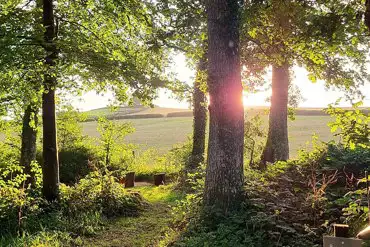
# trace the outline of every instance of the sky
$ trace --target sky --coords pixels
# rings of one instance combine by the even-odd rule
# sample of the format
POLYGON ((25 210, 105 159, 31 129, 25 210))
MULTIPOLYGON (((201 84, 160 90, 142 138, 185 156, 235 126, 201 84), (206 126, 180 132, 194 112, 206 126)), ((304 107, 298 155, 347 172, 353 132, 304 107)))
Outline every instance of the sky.
MULTIPOLYGON (((304 68, 294 67, 294 75, 293 83, 300 88, 304 101, 299 104, 299 107, 314 107, 323 108, 330 104, 335 102, 339 98, 344 96, 344 94, 338 91, 326 90, 324 85, 324 81, 319 81, 315 83, 310 82, 307 77, 307 72, 304 68)), ((80 97, 76 97, 72 99, 72 104, 80 110, 82 111, 86 111, 107 106, 113 99, 113 95, 110 91, 102 95, 98 95, 94 92, 89 92, 84 94, 80 97)), ((174 60, 175 62, 172 69, 177 74, 177 78, 190 84, 192 84, 195 72, 187 67, 185 56, 181 55, 177 55, 174 60)), ((186 102, 180 102, 172 98, 170 92, 166 92, 166 90, 160 90, 158 99, 153 102, 157 106, 169 108, 189 108, 189 104, 186 102)), ((265 101, 271 94, 271 90, 254 94, 246 94, 244 97, 244 104, 247 106, 269 106, 269 102, 265 101)), ((362 91, 365 96, 364 106, 370 107, 370 82, 362 88, 362 91)), ((350 103, 342 101, 340 106, 350 106, 350 103)))

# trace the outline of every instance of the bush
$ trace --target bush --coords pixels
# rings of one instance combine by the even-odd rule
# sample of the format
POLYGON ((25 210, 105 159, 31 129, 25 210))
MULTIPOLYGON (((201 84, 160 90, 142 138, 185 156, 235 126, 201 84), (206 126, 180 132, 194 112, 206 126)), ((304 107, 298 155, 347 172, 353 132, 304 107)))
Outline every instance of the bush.
POLYGON ((24 182, 28 176, 23 173, 23 168, 16 164, 8 164, 4 168, 0 168, 0 224, 2 227, 0 229, 0 246, 8 245, 17 246, 44 244, 48 246, 58 246, 71 241, 75 242, 77 240, 70 237, 80 235, 92 234, 101 229, 107 217, 120 216, 137 215, 143 205, 142 198, 137 194, 127 192, 124 188, 108 170, 99 170, 92 172, 73 186, 68 186, 61 183, 61 197, 59 202, 47 203, 41 196, 41 170, 37 163, 33 163, 33 171, 36 176, 36 185, 31 188, 24 186, 24 182))
POLYGON ((201 200, 204 183, 199 179, 195 184, 195 194, 189 194, 185 200, 181 201, 175 209, 174 214, 176 218, 172 229, 165 241, 172 246, 253 246, 257 247, 268 246, 321 246, 322 240, 322 235, 330 231, 330 224, 343 222, 341 209, 346 205, 340 205, 334 202, 345 195, 346 191, 336 189, 337 172, 324 170, 322 168, 328 157, 328 148, 325 144, 319 145, 315 143, 313 152, 301 152, 299 159, 287 162, 279 162, 268 166, 266 172, 247 168, 246 173, 246 184, 245 188, 247 197, 242 210, 225 216, 208 208, 202 210, 201 200))
POLYGON ((357 175, 370 167, 370 147, 367 147, 355 145, 353 148, 347 148, 341 144, 329 143, 328 146, 326 159, 323 163, 323 168, 330 169, 336 169, 341 170, 345 169, 348 173, 354 173, 357 175))
POLYGON ((184 169, 185 163, 189 162, 189 158, 191 153, 192 148, 192 144, 190 140, 182 144, 175 145, 168 153, 163 156, 159 156, 155 149, 149 149, 144 152, 135 158, 132 163, 128 166, 128 170, 135 171, 136 175, 136 179, 139 181, 151 181, 154 174, 159 173, 165 172, 168 179, 174 181, 178 178, 180 171, 184 169))
MULTIPOLYGON (((91 170, 88 163, 95 162, 101 159, 97 150, 97 148, 90 139, 86 138, 84 143, 72 146, 72 145, 60 150, 58 154, 59 158, 59 172, 60 182, 71 185, 78 182, 82 178, 86 176, 91 170)), ((42 150, 37 150, 37 155, 36 159, 38 163, 42 164, 43 160, 42 155, 42 150)))
POLYGON ((352 105, 353 110, 346 110, 339 108, 330 105, 326 111, 328 113, 333 117, 335 117, 335 121, 329 123, 329 127, 331 127, 331 131, 341 138, 342 143, 346 148, 350 148, 352 149, 356 146, 370 146, 370 125, 369 127, 370 119, 370 113, 360 110, 359 107, 363 104, 360 102, 352 105))
POLYGON ((267 130, 263 126, 263 122, 260 115, 258 114, 249 119, 247 117, 244 122, 244 130, 245 128, 244 137, 244 146, 245 152, 244 150, 245 161, 246 167, 248 163, 250 167, 256 167, 256 164, 258 164, 264 148, 267 136, 267 130))
POLYGON ((59 161, 60 165, 59 169, 60 175, 60 182, 68 184, 73 184, 77 182, 82 178, 86 176, 91 170, 89 167, 89 162, 99 159, 96 157, 95 150, 90 144, 86 144, 79 146, 74 146, 63 149, 59 152, 59 161))
MULTIPOLYGON (((86 176, 90 171, 88 165, 89 161, 94 161, 99 159, 98 153, 98 149, 94 143, 93 139, 83 135, 83 127, 81 123, 86 117, 84 114, 82 114, 69 105, 65 106, 62 106, 62 110, 57 114, 58 139, 59 171, 60 183, 72 184, 78 182, 78 180, 86 176)), ((41 164, 43 163, 42 150, 38 149, 37 152, 37 161, 41 164)))
POLYGON ((130 123, 125 122, 121 123, 109 120, 105 118, 99 118, 98 123, 98 130, 100 134, 99 145, 100 156, 104 158, 103 160, 105 167, 112 169, 127 168, 127 163, 124 162, 130 162, 133 158, 133 145, 128 145, 124 144, 124 138, 129 134, 134 132, 135 130, 130 123), (120 164, 121 161, 124 164, 120 164))
POLYGON ((0 235, 14 234, 22 230, 26 223, 26 217, 39 213, 39 205, 42 200, 39 196, 40 195, 41 181, 41 169, 36 162, 32 164, 33 168, 32 169, 35 175, 35 187, 31 189, 24 184, 28 176, 29 175, 24 174, 23 167, 19 166, 18 161, 16 164, 8 163, 4 168, 0 168, 0 225, 5 226, 0 228, 0 235))
POLYGON ((117 182, 115 177, 114 177, 108 172, 104 174, 100 171, 90 172, 88 176, 81 180, 75 186, 69 187, 65 185, 61 186, 61 194, 62 196, 61 201, 68 215, 77 215, 84 211, 89 211, 102 213, 105 216, 110 217, 120 215, 128 216, 129 215, 136 215, 142 204, 142 198, 137 194, 128 193, 121 184, 117 182))

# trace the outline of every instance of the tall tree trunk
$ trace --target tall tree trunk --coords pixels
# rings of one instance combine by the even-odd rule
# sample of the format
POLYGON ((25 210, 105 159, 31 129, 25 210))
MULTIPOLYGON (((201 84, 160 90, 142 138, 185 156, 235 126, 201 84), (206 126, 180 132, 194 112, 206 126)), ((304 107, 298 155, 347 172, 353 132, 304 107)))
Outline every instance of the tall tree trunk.
POLYGON ((198 68, 197 75, 194 82, 193 95, 193 113, 194 117, 193 122, 193 146, 192 150, 191 159, 189 163, 189 167, 187 168, 187 172, 191 172, 198 168, 200 163, 204 162, 205 142, 207 119, 206 96, 204 92, 200 88, 203 83, 205 78, 204 74, 206 70, 206 59, 202 58, 199 62, 198 68))
POLYGON ((53 0, 43 0, 43 24, 46 30, 44 35, 46 55, 45 63, 48 67, 44 77, 44 91, 42 97, 42 108, 43 130, 43 187, 43 195, 48 201, 52 201, 58 199, 59 191, 59 167, 57 141, 56 124, 55 101, 55 91, 56 81, 53 70, 57 56, 57 50, 54 42, 55 36, 54 16, 53 9, 53 0))
POLYGON ((280 66, 273 66, 272 71, 272 92, 270 112, 269 119, 269 128, 267 140, 261 159, 261 168, 265 168, 267 162, 286 161, 289 157, 288 128, 287 122, 288 112, 288 92, 290 80, 289 73, 289 65, 286 63, 280 66))
POLYGON ((364 20, 365 24, 368 28, 369 33, 370 31, 370 0, 366 0, 365 5, 366 10, 365 11, 365 15, 364 20))
POLYGON ((212 206, 226 213, 235 209, 239 208, 244 198, 243 183, 244 183, 243 170, 244 111, 242 101, 242 91, 239 48, 239 0, 207 0, 206 4, 208 27, 208 82, 210 98, 210 103, 209 107, 210 119, 208 151, 208 160, 207 164, 204 197, 204 202, 205 206, 212 206))
POLYGON ((22 133, 21 140, 22 138, 21 150, 20 165, 25 168, 25 173, 30 176, 26 179, 26 184, 34 185, 35 180, 34 179, 34 175, 31 170, 31 164, 36 158, 36 152, 37 130, 38 118, 37 113, 38 111, 36 106, 29 104, 26 109, 23 116, 22 123, 22 133), (33 121, 33 127, 32 123, 33 121))

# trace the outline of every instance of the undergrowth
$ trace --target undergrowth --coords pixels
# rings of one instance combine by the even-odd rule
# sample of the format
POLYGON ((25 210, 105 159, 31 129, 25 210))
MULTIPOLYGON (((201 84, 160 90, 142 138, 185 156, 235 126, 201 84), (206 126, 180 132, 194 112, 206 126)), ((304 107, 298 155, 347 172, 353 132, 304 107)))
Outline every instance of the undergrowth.
POLYGON ((246 199, 242 210, 232 213, 225 217, 209 209, 202 208, 202 194, 204 183, 201 178, 193 184, 196 189, 194 194, 188 194, 185 200, 179 202, 173 213, 177 216, 167 238, 163 241, 163 246, 249 246, 254 247, 271 246, 322 246, 322 236, 332 233, 332 223, 351 223, 352 235, 365 225, 364 216, 369 211, 363 201, 360 205, 359 198, 364 198, 364 190, 358 191, 356 185, 361 178, 364 169, 370 168, 370 163, 365 159, 350 171, 346 165, 346 161, 353 155, 366 155, 369 149, 362 147, 343 151, 342 145, 327 144, 316 141, 312 152, 301 152, 299 159, 286 162, 279 162, 271 165, 264 171, 247 168, 245 172, 245 183, 246 199))
POLYGON ((72 243, 78 246, 80 241, 79 236, 95 234, 97 231, 102 230, 107 219, 117 216, 128 216, 137 215, 143 206, 143 200, 139 194, 126 191, 123 187, 109 171, 97 171, 93 172, 73 186, 61 185, 60 192, 60 198, 58 202, 49 203, 41 198, 40 186, 32 189, 20 186, 24 181, 27 176, 24 175, 22 169, 17 170, 17 175, 9 178, 9 170, 6 168, 0 170, 0 181, 2 181, 0 188, 0 225, 5 226, 0 229, 0 246, 57 246, 72 243), (4 176, 8 177, 4 181, 4 176))

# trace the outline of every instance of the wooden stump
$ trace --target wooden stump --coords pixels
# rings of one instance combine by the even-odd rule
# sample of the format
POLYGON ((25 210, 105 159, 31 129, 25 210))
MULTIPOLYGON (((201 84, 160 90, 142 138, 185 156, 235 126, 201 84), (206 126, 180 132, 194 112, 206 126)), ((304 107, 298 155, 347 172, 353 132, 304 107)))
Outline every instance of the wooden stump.
POLYGON ((135 179, 135 172, 128 172, 127 174, 126 172, 125 184, 125 188, 129 188, 134 187, 135 179))
POLYGON ((334 236, 337 237, 348 238, 349 236, 349 226, 344 224, 334 224, 334 236))
POLYGON ((154 177, 154 182, 155 186, 164 185, 165 183, 165 173, 158 173, 160 174, 155 174, 154 177))

